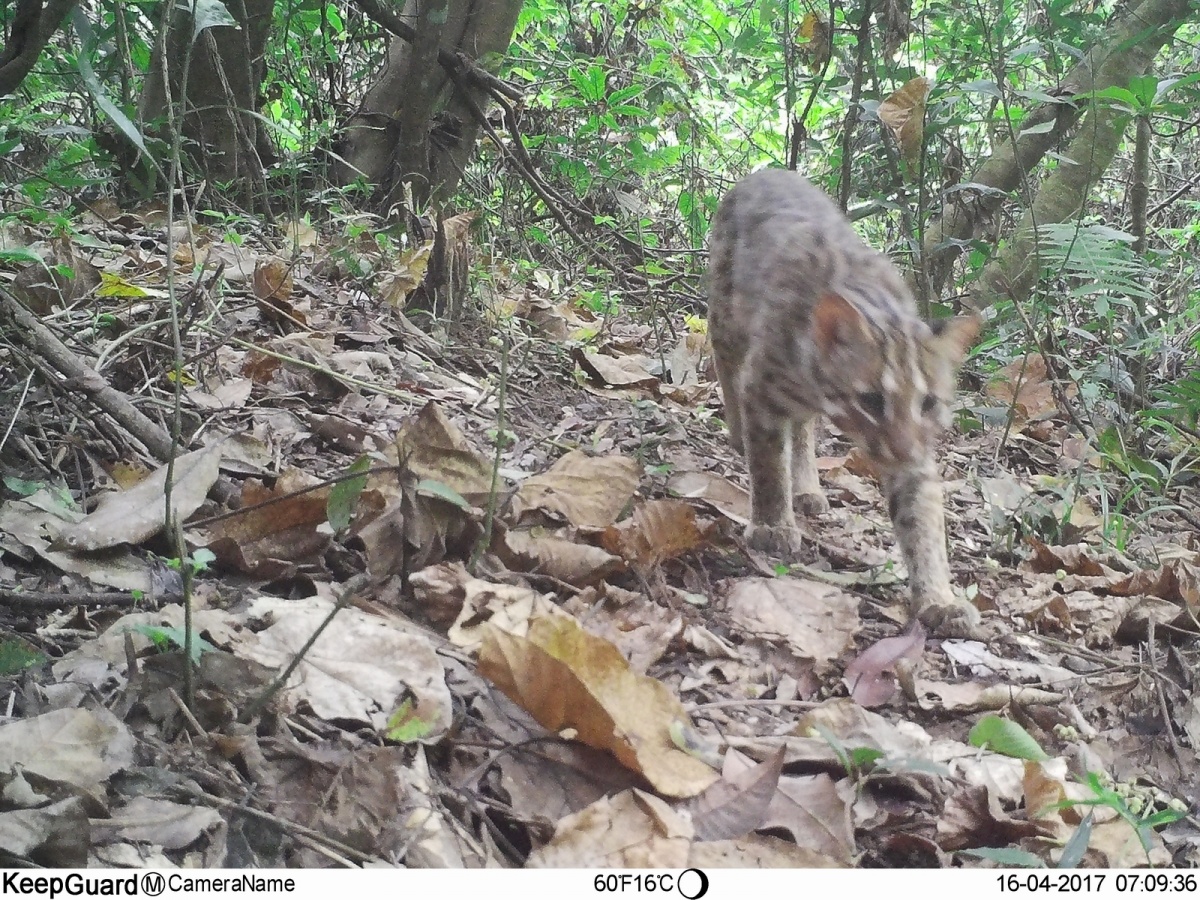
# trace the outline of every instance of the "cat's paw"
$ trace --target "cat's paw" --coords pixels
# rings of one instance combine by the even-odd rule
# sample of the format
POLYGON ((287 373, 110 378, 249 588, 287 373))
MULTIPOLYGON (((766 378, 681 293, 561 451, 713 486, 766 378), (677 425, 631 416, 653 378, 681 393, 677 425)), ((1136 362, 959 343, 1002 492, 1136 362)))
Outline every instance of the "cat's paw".
POLYGON ((796 493, 794 500, 794 507, 807 517, 815 517, 829 511, 829 502, 823 493, 817 492, 796 493))
POLYGON ((767 525, 752 523, 746 527, 745 538, 749 548, 777 557, 790 559, 798 554, 802 546, 802 535, 799 529, 792 525, 767 525))
POLYGON ((964 599, 952 595, 947 597, 913 599, 913 612, 922 624, 933 633, 943 637, 966 638, 979 638, 983 636, 983 629, 981 615, 974 605, 964 599))

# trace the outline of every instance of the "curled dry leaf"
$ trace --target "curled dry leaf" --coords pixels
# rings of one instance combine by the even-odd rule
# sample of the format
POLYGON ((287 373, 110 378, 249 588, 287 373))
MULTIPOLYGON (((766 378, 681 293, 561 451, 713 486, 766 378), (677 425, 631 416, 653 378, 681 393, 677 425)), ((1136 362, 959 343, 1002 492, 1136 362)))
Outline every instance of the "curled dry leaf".
MULTIPOLYGON (((0 535, 11 544, 5 550, 12 550, 13 543, 27 548, 58 570, 82 576, 95 584, 110 586, 121 590, 151 592, 155 583, 151 567, 128 548, 114 548, 97 553, 83 554, 52 550, 46 535, 58 533, 66 522, 74 522, 80 518, 77 512, 61 509, 50 503, 41 503, 47 494, 40 491, 25 500, 13 500, 0 505, 0 535)), ((70 602, 70 597, 64 594, 64 603, 70 602)))
POLYGON ((654 788, 667 796, 686 797, 699 793, 715 780, 716 774, 708 766, 674 746, 670 728, 678 722, 690 727, 688 716, 676 696, 661 682, 633 673, 619 651, 610 643, 586 633, 572 617, 557 615, 532 618, 525 638, 489 627, 479 653, 479 671, 550 731, 574 730, 582 743, 611 752, 623 765, 643 774, 654 788))
POLYGON ((881 705, 891 698, 896 688, 895 674, 900 663, 917 664, 923 655, 926 632, 917 621, 905 634, 880 640, 854 658, 846 668, 843 681, 850 690, 852 698, 861 705, 868 708, 881 705))
POLYGON ((605 549, 621 557, 630 564, 642 570, 650 569, 667 559, 671 559, 698 548, 711 530, 711 522, 702 528, 692 507, 684 502, 672 500, 654 500, 638 506, 630 519, 604 529, 601 541, 605 549))
POLYGON ((656 392, 660 384, 659 378, 651 372, 652 360, 643 354, 630 354, 616 357, 576 348, 573 353, 574 359, 591 379, 606 387, 627 388, 640 388, 656 392))
POLYGON ((482 505, 491 489, 492 465, 449 419, 437 403, 431 401, 401 428, 395 439, 396 459, 419 481, 427 480, 441 483, 451 489, 473 505, 482 505))
POLYGON ((686 865, 693 834, 690 820, 659 798, 632 788, 610 798, 602 798, 579 812, 566 816, 558 822, 550 843, 532 852, 526 864, 530 868, 568 867, 573 868, 681 868, 686 865))
POLYGON ((744 526, 749 523, 750 513, 750 503, 748 493, 724 478, 708 472, 692 471, 681 471, 673 474, 667 482, 667 489, 680 498, 699 500, 715 509, 737 524, 744 526))
POLYGON ((742 631, 767 641, 783 643, 797 656, 814 661, 819 666, 828 664, 847 650, 860 626, 857 599, 838 588, 812 581, 784 577, 740 579, 730 590, 726 602, 730 617, 742 631))
MULTIPOLYGON (((79 522, 61 530, 51 546, 52 549, 88 552, 115 546, 122 543, 137 544, 163 530, 165 515, 165 491, 168 467, 163 466, 130 490, 105 494, 94 511, 79 522)), ((218 476, 222 450, 219 443, 179 456, 174 463, 171 498, 172 517, 182 521, 199 508, 218 476)))
POLYGON ((722 778, 691 802, 692 817, 697 839, 701 841, 723 840, 744 836, 760 827, 765 819, 770 802, 777 789, 786 752, 782 747, 768 758, 758 763, 747 760, 734 749, 727 750, 722 778), (743 761, 739 764, 732 761, 739 757, 743 761))
POLYGON ((525 521, 537 511, 564 519, 575 527, 590 530, 600 530, 612 524, 629 503, 636 489, 643 468, 637 461, 617 455, 590 457, 580 451, 570 451, 544 473, 531 477, 522 483, 513 498, 512 505, 514 520, 525 521))
MULTIPOLYGON (((412 698, 412 711, 426 724, 422 740, 435 741, 450 726, 452 702, 442 666, 430 639, 414 632, 401 621, 372 616, 352 608, 341 609, 307 652, 282 694, 294 705, 305 701, 322 719, 362 721, 381 731, 406 697, 412 698)), ((252 604, 249 615, 272 623, 258 635, 258 642, 240 652, 265 666, 281 668, 289 664, 333 609, 329 602, 312 597, 300 602, 263 596, 252 604)))
POLYGON ((548 575, 576 586, 587 586, 597 584, 609 576, 625 569, 625 563, 619 556, 597 547, 546 534, 541 534, 526 530, 508 530, 502 538, 500 556, 510 570, 548 575))
POLYGON ((919 157, 923 142, 923 125, 926 100, 932 86, 930 79, 921 76, 911 80, 880 103, 878 113, 880 120, 893 131, 904 158, 912 164, 919 157))

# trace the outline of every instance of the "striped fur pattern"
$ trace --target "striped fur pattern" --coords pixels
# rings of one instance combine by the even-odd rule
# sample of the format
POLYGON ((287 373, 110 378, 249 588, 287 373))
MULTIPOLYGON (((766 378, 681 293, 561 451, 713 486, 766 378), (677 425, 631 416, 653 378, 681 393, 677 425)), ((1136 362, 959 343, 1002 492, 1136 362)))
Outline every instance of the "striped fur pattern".
POLYGON ((889 259, 865 245, 828 196, 795 173, 765 169, 746 178, 722 200, 712 226, 708 279, 710 332, 733 444, 745 452, 751 480, 751 522, 745 534, 751 547, 785 557, 795 553, 801 543, 792 501, 809 516, 828 509, 815 468, 814 425, 818 415, 825 415, 863 448, 880 474, 898 542, 909 572, 913 611, 927 625, 945 632, 969 632, 978 622, 978 612, 952 592, 945 540, 942 489, 935 459, 937 437, 949 425, 957 368, 979 329, 976 317, 960 317, 929 326, 918 318, 913 297, 889 259))

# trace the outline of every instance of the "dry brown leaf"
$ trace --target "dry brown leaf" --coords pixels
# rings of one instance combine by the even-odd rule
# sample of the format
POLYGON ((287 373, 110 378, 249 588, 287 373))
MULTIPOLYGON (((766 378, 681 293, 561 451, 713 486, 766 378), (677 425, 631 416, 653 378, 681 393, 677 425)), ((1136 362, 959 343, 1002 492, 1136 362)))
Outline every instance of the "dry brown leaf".
POLYGON ((914 665, 922 659, 926 634, 920 623, 915 623, 905 634, 881 639, 858 655, 846 666, 843 681, 850 690, 852 698, 861 705, 868 708, 881 705, 891 698, 896 688, 895 674, 900 664, 914 665))
POLYGON ((836 587, 802 579, 784 577, 780 578, 748 578, 737 581, 729 591, 726 602, 730 618, 743 632, 771 642, 782 642, 797 656, 811 660, 819 667, 828 665, 847 650, 860 626, 857 599, 836 587))
POLYGON ((382 300, 398 309, 403 309, 408 296, 422 284, 435 243, 431 240, 419 246, 408 249, 400 254, 392 271, 381 278, 377 289, 382 300))
POLYGON ((424 406, 418 414, 401 428, 395 439, 396 456, 416 478, 437 481, 449 487, 473 504, 485 500, 491 488, 491 464, 447 417, 439 404, 431 401, 424 406))
POLYGON ((797 845, 829 856, 839 866, 850 866, 857 855, 851 811, 853 794, 843 795, 834 780, 825 774, 810 776, 785 776, 780 778, 777 791, 772 799, 761 827, 765 830, 783 830, 790 834, 797 845))
MULTIPOLYGON (((450 725, 452 703, 441 662, 431 641, 400 620, 388 619, 349 608, 341 609, 308 650, 282 693, 294 706, 303 701, 321 718, 360 721, 382 732, 406 696, 412 698, 412 708, 426 728, 419 740, 437 741, 450 725)), ((281 668, 288 665, 331 612, 332 604, 314 597, 300 601, 261 597, 252 604, 249 616, 272 623, 258 634, 258 643, 244 647, 240 654, 269 667, 281 668)))
POLYGON ((556 462, 548 471, 525 480, 518 489, 511 502, 515 521, 527 521, 534 511, 546 512, 563 519, 578 528, 598 531, 612 524, 629 503, 636 489, 642 468, 638 461, 619 456, 590 457, 580 451, 570 451, 556 462))
POLYGON ((643 774, 654 788, 667 796, 686 797, 699 793, 716 779, 716 773, 697 759, 678 749, 672 738, 672 728, 690 729, 689 717, 676 697, 662 682, 633 673, 615 646, 584 631, 574 619, 560 615, 532 618, 525 638, 489 627, 479 652, 479 671, 550 731, 574 730, 582 743, 611 752, 626 766, 643 774))
POLYGON ((692 827, 686 816, 676 812, 662 800, 650 794, 635 789, 624 791, 613 798, 603 798, 577 813, 565 817, 557 823, 551 842, 532 853, 526 863, 529 868, 567 867, 572 868, 681 868, 687 864, 689 848, 692 842, 692 827))
POLYGON ((592 379, 605 386, 621 388, 630 388, 635 387, 657 392, 660 383, 659 378, 649 371, 653 361, 647 356, 640 354, 633 354, 616 357, 576 348, 573 353, 575 360, 592 379))
MULTIPOLYGON (((163 466, 130 490, 104 494, 94 511, 79 522, 61 530, 50 547, 55 550, 89 552, 122 544, 137 544, 163 530, 165 515, 165 495, 168 467, 163 466)), ((218 476, 222 450, 220 444, 215 444, 180 456, 174 461, 171 498, 172 517, 182 521, 199 508, 218 476)))
POLYGON ((748 525, 750 514, 749 494, 726 479, 709 472, 691 471, 680 471, 672 474, 667 483, 667 489, 672 493, 682 498, 700 500, 709 505, 737 524, 748 525))
POLYGON ((880 120, 893 131, 905 159, 911 164, 918 159, 923 145, 923 125, 926 101, 932 85, 930 79, 920 76, 911 80, 880 103, 878 113, 880 120))
POLYGON ((294 287, 292 277, 292 265, 287 261, 277 257, 260 258, 255 265, 253 280, 253 289, 255 297, 261 301, 278 301, 286 304, 290 300, 294 287))
POLYGON ((526 530, 508 530, 502 538, 502 550, 498 552, 506 566, 513 571, 534 572, 551 576, 576 586, 593 585, 626 568, 621 558, 603 549, 552 535, 526 530))
POLYGON ((704 841, 725 840, 744 836, 759 828, 765 820, 769 806, 778 786, 786 751, 782 748, 761 762, 753 763, 731 748, 726 753, 722 778, 693 800, 690 807, 697 840, 704 841))
POLYGON ((710 528, 705 528, 697 521, 694 509, 686 503, 673 500, 653 500, 636 507, 631 518, 607 528, 602 535, 601 542, 605 549, 623 558, 630 564, 644 571, 664 562, 696 549, 702 545, 710 528))
POLYGON ((832 46, 832 29, 824 15, 814 10, 806 13, 801 22, 798 33, 801 52, 808 58, 811 71, 815 73, 822 71, 830 58, 832 46))
MULTIPOLYGON (((1044 358, 1038 353, 1031 353, 1014 361, 992 376, 985 389, 988 396, 1012 409, 1018 424, 1050 417, 1057 415, 1057 406, 1048 368, 1044 358)), ((1069 399, 1078 392, 1074 384, 1065 384, 1062 389, 1069 399)))

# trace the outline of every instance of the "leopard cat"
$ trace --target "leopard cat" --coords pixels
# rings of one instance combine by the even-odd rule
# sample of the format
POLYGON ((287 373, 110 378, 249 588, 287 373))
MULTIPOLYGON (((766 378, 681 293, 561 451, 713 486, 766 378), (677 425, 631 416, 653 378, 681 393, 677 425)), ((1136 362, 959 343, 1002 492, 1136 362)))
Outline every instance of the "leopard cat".
POLYGON ((936 457, 938 435, 949 425, 957 370, 980 328, 978 316, 961 316, 927 324, 918 317, 915 299, 888 258, 867 246, 828 196, 795 172, 763 169, 742 180, 722 199, 712 225, 708 274, 709 328, 732 441, 745 454, 750 475, 751 520, 744 533, 750 547, 785 558, 796 554, 801 538, 792 502, 807 516, 828 510, 815 465, 814 424, 824 414, 863 449, 880 476, 898 544, 909 573, 912 612, 927 626, 944 634, 971 633, 981 621, 977 610, 952 591, 946 545, 942 488, 936 457))

